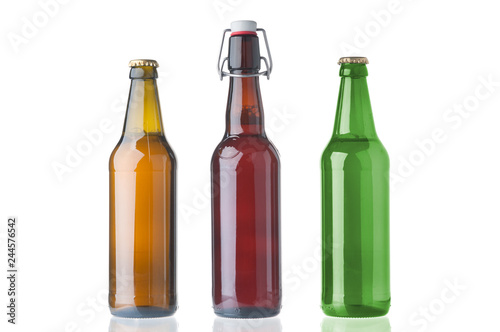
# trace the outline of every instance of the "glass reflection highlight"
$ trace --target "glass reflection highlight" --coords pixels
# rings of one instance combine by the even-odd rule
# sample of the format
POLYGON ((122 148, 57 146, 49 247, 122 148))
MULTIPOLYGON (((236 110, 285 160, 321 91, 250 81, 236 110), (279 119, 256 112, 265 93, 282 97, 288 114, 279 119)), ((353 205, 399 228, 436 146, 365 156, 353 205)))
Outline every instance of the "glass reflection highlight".
POLYGON ((391 332, 390 320, 386 317, 372 318, 337 318, 327 317, 323 319, 321 326, 322 326, 321 332, 391 332))
POLYGON ((236 319, 216 318, 214 321, 213 332, 282 332, 282 327, 280 319, 276 317, 273 318, 259 319, 236 319))
POLYGON ((173 317, 164 318, 148 319, 130 319, 124 318, 112 317, 110 321, 109 332, 178 332, 178 325, 177 320, 173 317))

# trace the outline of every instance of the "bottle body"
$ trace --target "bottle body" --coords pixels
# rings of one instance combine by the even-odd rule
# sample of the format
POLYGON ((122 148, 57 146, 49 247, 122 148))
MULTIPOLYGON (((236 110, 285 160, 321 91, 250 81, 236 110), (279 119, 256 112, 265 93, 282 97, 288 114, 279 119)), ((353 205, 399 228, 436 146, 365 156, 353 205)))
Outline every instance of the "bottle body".
POLYGON ((389 162, 386 151, 380 142, 358 141, 335 141, 326 148, 322 158, 323 236, 323 285, 322 306, 324 313, 331 316, 352 317, 363 317, 382 316, 387 313, 390 305, 389 259, 389 162))
POLYGON ((332 316, 347 317, 370 317, 383 316, 388 312, 390 304, 389 225, 389 158, 387 152, 375 133, 366 83, 366 75, 357 76, 352 74, 342 77, 341 88, 333 137, 322 155, 322 252, 323 256, 322 287, 322 308, 325 314, 332 316))
POLYGON ((159 103, 157 107, 156 83, 153 78, 137 79, 132 84, 124 133, 110 157, 110 288, 109 301, 111 313, 116 316, 132 318, 146 318, 171 316, 177 309, 176 289, 176 162, 174 154, 166 140, 161 127, 159 103))
POLYGON ((279 313, 281 306, 280 250, 280 165, 277 152, 274 147, 266 138, 257 136, 243 136, 239 137, 229 137, 222 141, 214 152, 211 165, 212 183, 212 221, 213 243, 213 303, 215 313, 220 316, 238 318, 257 318, 274 316, 279 313))

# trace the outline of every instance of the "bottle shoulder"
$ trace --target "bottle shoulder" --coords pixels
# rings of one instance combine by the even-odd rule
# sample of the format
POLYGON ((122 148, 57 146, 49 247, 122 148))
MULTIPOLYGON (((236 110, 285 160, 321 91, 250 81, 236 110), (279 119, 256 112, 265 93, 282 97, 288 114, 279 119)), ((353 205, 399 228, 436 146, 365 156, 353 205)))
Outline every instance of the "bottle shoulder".
POLYGON ((350 166, 354 167, 358 165, 374 167, 389 168, 389 156, 382 142, 377 138, 344 139, 337 138, 333 137, 325 149, 322 156, 322 164, 341 167, 350 166))
POLYGON ((332 137, 325 149, 323 153, 334 152, 355 153, 370 150, 382 152, 388 153, 385 148, 381 141, 377 137, 371 138, 346 138, 332 137))
POLYGON ((109 162, 110 170, 136 170, 140 169, 149 170, 163 170, 167 168, 175 167, 176 162, 174 153, 164 136, 160 135, 145 135, 139 138, 123 136, 122 137, 111 154, 109 162))
POLYGON ((279 162, 279 155, 278 151, 272 142, 266 136, 248 135, 242 135, 240 136, 229 136, 224 138, 218 145, 213 154, 212 160, 220 159, 225 160, 248 158, 248 157, 255 158, 259 156, 266 157, 279 162))

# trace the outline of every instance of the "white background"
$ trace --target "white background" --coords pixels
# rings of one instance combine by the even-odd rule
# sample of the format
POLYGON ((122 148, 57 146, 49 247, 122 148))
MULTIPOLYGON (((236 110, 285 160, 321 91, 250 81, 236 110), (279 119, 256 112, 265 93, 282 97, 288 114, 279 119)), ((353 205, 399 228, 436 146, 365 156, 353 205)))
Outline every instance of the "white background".
MULTIPOLYGON (((106 305, 108 266, 108 158, 120 135, 129 85, 127 61, 136 58, 154 58, 160 63, 160 97, 166 135, 179 160, 178 209, 179 310, 175 316, 178 331, 211 331, 215 319, 211 306, 210 212, 208 194, 210 156, 223 135, 228 81, 219 82, 215 66, 223 30, 235 19, 252 19, 267 30, 275 67, 270 81, 260 79, 268 133, 280 152, 282 164, 282 231, 284 302, 282 313, 274 323, 285 331, 321 331, 319 247, 320 231, 320 156, 332 133, 339 83, 337 58, 348 55, 364 55, 370 60, 368 81, 377 130, 391 157, 394 182, 391 201, 392 306, 388 316, 393 332, 497 330, 500 271, 498 267, 499 239, 499 153, 497 147, 500 98, 500 54, 498 9, 491 0, 461 1, 404 0, 346 1, 181 0, 171 1, 24 0, 2 2, 0 13, 0 127, 2 156, 0 160, 0 268, 6 271, 6 220, 9 215, 19 216, 19 289, 18 326, 6 324, 7 279, 0 278, 0 331, 107 331, 111 317, 106 305), (92 149, 59 178, 53 165, 65 164, 69 151, 90 144, 92 149), (89 144, 84 132, 97 132, 102 121, 113 127, 89 144)), ((358 327, 350 325, 336 331, 352 331, 358 327)), ((149 329, 124 328, 120 331, 144 331, 149 329)))

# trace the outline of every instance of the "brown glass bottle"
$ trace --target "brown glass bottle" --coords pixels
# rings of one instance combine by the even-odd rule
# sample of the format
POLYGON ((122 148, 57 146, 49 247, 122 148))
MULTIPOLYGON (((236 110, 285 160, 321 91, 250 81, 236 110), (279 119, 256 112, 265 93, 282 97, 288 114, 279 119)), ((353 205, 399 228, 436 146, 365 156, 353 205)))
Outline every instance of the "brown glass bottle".
POLYGON ((119 317, 140 318, 162 317, 171 315, 177 310, 176 287, 176 163, 174 154, 164 136, 156 80, 158 63, 153 60, 132 60, 131 65, 130 78, 132 79, 125 122, 122 136, 110 158, 110 241, 109 302, 111 313, 119 317))
POLYGON ((257 318, 276 316, 281 310, 280 229, 280 163, 277 150, 267 137, 264 128, 264 116, 258 77, 260 62, 259 41, 255 31, 236 31, 232 29, 233 33, 229 40, 229 54, 228 65, 231 75, 226 117, 226 131, 222 141, 215 150, 211 162, 212 196, 213 304, 216 315, 231 318, 257 318))

